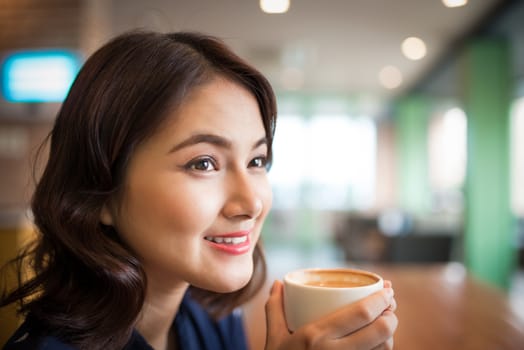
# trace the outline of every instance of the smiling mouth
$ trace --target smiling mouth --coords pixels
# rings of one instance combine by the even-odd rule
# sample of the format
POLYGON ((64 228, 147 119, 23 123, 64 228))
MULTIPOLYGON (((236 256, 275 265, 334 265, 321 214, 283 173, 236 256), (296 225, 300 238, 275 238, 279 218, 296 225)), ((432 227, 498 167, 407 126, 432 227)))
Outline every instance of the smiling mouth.
POLYGON ((249 252, 251 247, 250 231, 240 231, 242 232, 231 233, 220 236, 208 236, 204 237, 205 241, 213 248, 220 252, 232 255, 241 255, 249 252))
POLYGON ((216 243, 221 244, 236 245, 241 244, 246 242, 248 238, 247 235, 243 235, 245 236, 233 237, 205 237, 206 240, 216 243))

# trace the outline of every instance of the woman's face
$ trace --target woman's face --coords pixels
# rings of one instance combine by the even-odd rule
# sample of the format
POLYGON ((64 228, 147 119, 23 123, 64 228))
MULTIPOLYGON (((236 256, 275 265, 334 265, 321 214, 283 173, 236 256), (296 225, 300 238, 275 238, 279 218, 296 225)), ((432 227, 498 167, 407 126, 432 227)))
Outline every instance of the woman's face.
POLYGON ((243 87, 225 79, 217 78, 191 93, 185 103, 170 116, 165 126, 136 149, 128 165, 123 191, 115 204, 102 209, 101 221, 113 225, 124 239, 138 255, 144 266, 150 285, 178 286, 185 283, 217 292, 230 292, 242 288, 249 280, 253 271, 252 253, 271 205, 272 197, 265 166, 268 148, 261 116, 256 99, 243 87))

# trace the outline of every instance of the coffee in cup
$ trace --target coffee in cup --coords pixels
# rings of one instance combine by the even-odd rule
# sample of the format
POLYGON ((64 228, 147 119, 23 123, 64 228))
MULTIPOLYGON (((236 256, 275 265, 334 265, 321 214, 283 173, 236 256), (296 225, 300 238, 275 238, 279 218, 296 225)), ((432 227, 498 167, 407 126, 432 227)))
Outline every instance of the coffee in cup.
POLYGON ((291 272, 284 276, 284 305, 286 320, 289 328, 292 332, 304 325, 332 312, 341 307, 361 299, 383 288, 383 280, 379 275, 363 270, 344 268, 334 269, 304 269, 291 272))

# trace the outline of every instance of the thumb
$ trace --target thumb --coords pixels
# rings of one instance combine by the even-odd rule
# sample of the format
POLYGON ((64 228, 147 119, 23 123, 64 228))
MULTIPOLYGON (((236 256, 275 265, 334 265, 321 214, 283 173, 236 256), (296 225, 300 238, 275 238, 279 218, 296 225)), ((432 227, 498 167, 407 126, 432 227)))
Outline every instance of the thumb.
POLYGON ((274 342, 278 339, 281 339, 285 335, 289 335, 283 307, 283 287, 280 281, 276 280, 271 288, 270 295, 265 307, 266 313, 266 324, 267 328, 266 345, 274 342))

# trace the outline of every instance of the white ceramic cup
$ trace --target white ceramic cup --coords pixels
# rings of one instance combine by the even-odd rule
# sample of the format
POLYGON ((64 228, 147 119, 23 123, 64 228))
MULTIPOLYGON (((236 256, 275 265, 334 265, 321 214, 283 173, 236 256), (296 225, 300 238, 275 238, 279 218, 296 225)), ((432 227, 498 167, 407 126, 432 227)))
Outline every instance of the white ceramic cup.
POLYGON ((294 331, 304 325, 320 318, 346 305, 354 302, 382 289, 384 285, 382 277, 369 271, 345 268, 331 269, 318 269, 314 268, 292 271, 284 276, 284 308, 287 324, 290 331, 294 331))

